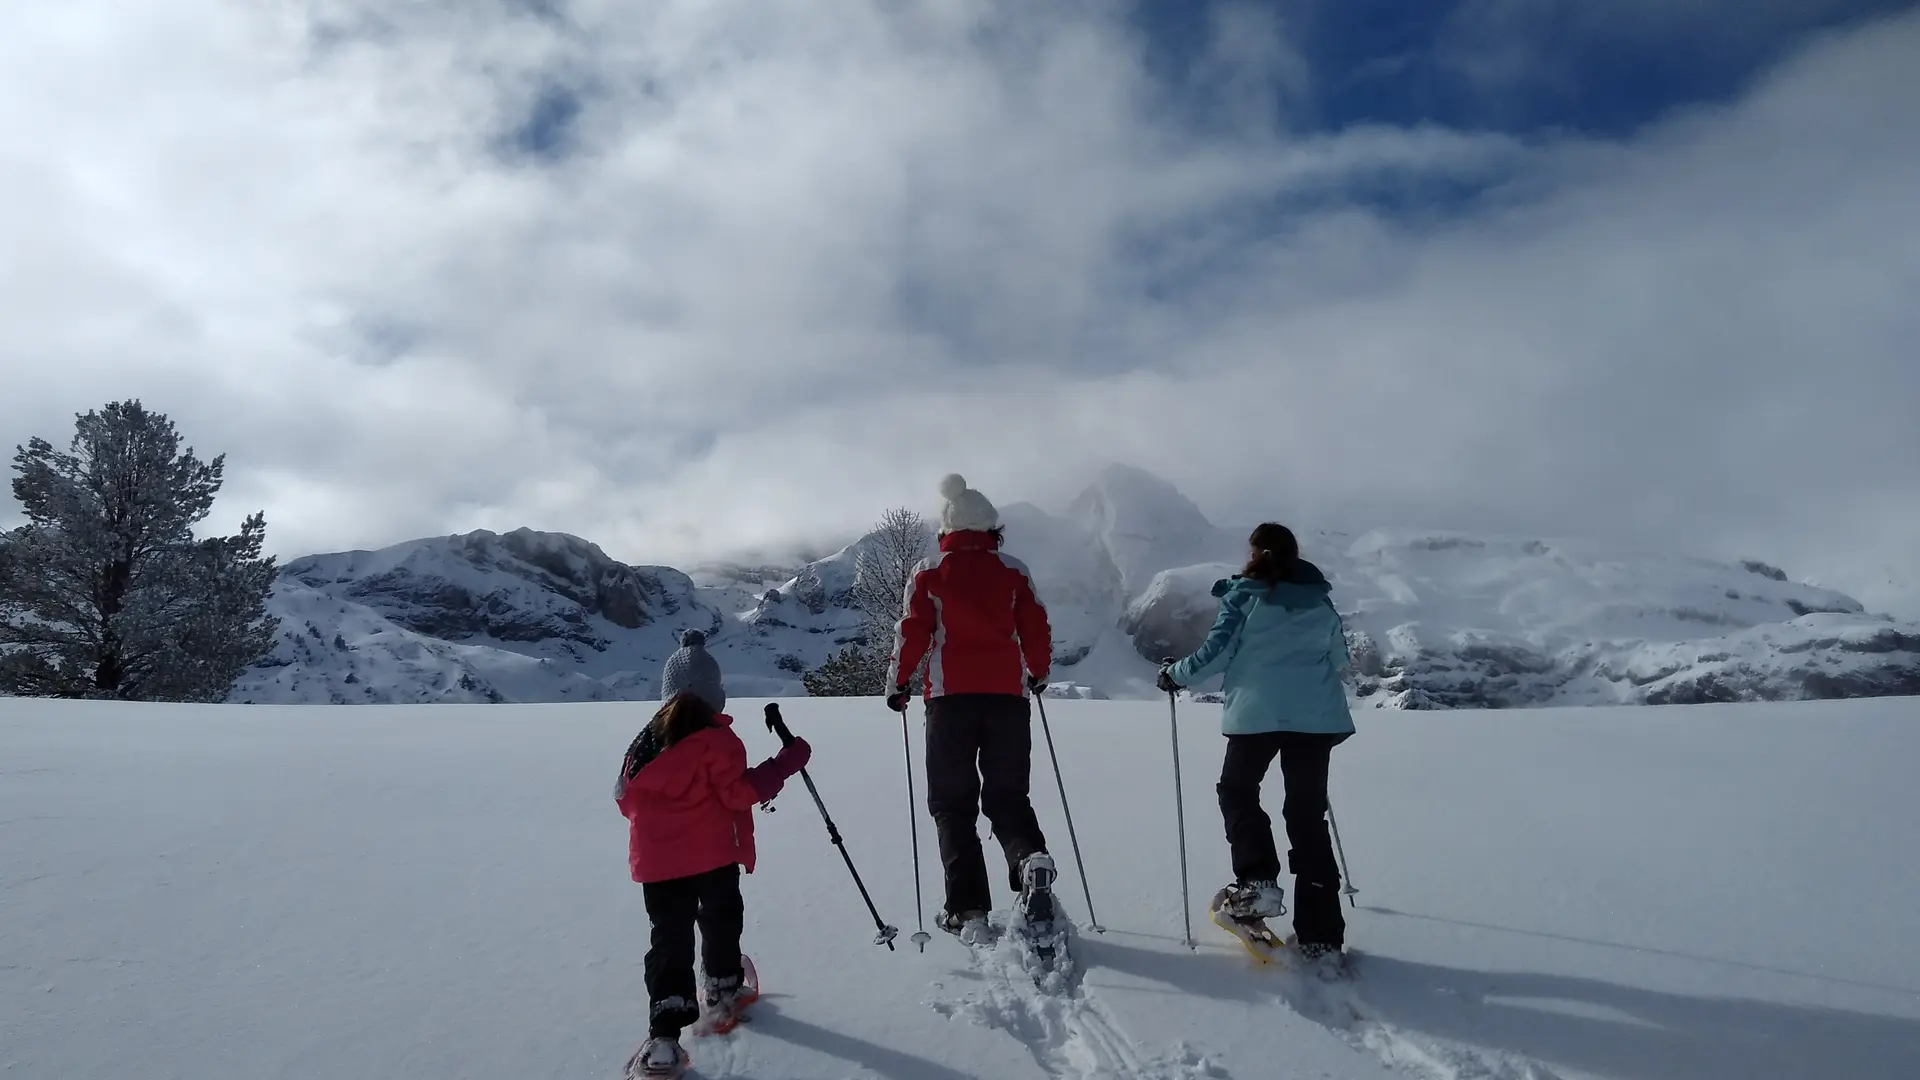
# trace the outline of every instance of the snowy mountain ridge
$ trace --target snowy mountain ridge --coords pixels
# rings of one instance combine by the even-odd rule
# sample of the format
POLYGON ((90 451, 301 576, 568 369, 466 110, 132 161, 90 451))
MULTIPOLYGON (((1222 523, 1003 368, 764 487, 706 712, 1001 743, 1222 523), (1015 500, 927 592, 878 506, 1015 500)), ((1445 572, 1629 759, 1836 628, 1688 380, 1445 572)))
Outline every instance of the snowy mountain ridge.
MULTIPOLYGON (((1774 567, 1612 551, 1587 543, 1402 530, 1302 532, 1303 551, 1330 577, 1355 653, 1355 692, 1365 703, 1410 708, 1703 702, 1920 694, 1920 626, 1868 613, 1850 596, 1798 583, 1774 567)), ((653 698, 659 666, 686 629, 706 631, 734 695, 800 695, 800 676, 861 634, 851 595, 865 538, 830 556, 793 568, 712 565, 693 572, 620 563, 583 538, 524 530, 421 539, 384 549, 309 556, 286 565, 270 605, 283 629, 271 658, 245 675, 231 700, 267 703, 523 702, 630 700, 653 698)), ((1056 695, 1077 697, 1151 698, 1156 659, 1193 649, 1214 619, 1211 585, 1237 568, 1248 529, 1218 527, 1172 485, 1134 468, 1108 468, 1059 515, 1025 503, 1002 507, 1008 550, 1029 564, 1054 623, 1056 695)))

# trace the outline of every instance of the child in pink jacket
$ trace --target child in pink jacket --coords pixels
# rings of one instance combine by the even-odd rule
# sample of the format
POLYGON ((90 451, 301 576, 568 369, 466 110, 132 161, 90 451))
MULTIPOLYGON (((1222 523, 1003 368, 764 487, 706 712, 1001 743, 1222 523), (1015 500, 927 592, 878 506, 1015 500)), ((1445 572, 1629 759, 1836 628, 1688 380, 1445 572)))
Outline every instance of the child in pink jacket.
POLYGON ((628 748, 615 789, 616 803, 629 822, 629 865, 633 880, 641 884, 652 928, 651 947, 645 957, 645 979, 650 999, 649 1038, 636 1055, 634 1073, 646 1076, 674 1076, 688 1061, 677 1039, 684 1028, 699 1019, 702 1001, 711 1012, 726 1013, 738 1008, 744 972, 740 946, 744 915, 739 873, 755 868, 752 807, 777 795, 786 780, 808 762, 811 748, 800 739, 758 766, 747 768, 745 746, 731 728, 717 665, 704 648, 704 636, 690 631, 662 674, 662 695, 666 703, 628 748), (706 980, 699 1002, 695 999, 695 929, 697 925, 706 980))

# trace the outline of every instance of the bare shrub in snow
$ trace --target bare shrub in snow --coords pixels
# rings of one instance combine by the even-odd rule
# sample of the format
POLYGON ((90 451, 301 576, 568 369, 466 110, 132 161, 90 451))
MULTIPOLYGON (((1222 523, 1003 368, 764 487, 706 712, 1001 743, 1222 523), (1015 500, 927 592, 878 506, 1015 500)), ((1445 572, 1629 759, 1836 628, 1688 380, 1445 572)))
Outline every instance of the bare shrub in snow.
POLYGON ((888 692, 885 682, 896 626, 904 614, 905 595, 915 570, 932 547, 932 527, 923 516, 909 509, 889 509, 861 544, 852 596, 853 606, 862 613, 862 640, 852 643, 803 679, 811 696, 877 696, 888 692))

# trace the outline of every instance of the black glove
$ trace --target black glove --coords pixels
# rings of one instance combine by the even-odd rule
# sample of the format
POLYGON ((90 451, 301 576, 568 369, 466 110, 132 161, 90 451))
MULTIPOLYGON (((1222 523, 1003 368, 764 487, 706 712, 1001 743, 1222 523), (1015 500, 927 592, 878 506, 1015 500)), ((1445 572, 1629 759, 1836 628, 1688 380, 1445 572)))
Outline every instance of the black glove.
POLYGON ((1027 681, 1027 686, 1030 692, 1037 697, 1045 694, 1049 684, 1044 678, 1037 676, 1030 676, 1027 681))
POLYGON ((1171 667, 1163 667, 1159 672, 1156 684, 1159 690, 1172 695, 1178 692, 1183 688, 1172 678, 1171 667))
POLYGON ((912 696, 910 689, 906 686, 898 686, 895 693, 888 696, 886 700, 887 707, 892 711, 904 713, 908 710, 912 696))

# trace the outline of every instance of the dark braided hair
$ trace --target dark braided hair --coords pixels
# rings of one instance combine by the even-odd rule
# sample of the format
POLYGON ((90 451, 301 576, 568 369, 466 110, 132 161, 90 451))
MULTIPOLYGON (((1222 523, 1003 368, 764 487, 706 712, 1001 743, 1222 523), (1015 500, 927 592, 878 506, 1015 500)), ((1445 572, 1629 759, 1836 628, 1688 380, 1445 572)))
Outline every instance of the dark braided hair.
POLYGON ((1279 583, 1293 580, 1299 559, 1298 542, 1293 532, 1285 526, 1275 523, 1263 523, 1254 530, 1249 539, 1250 557, 1242 572, 1243 577, 1261 582, 1271 587, 1279 583))

